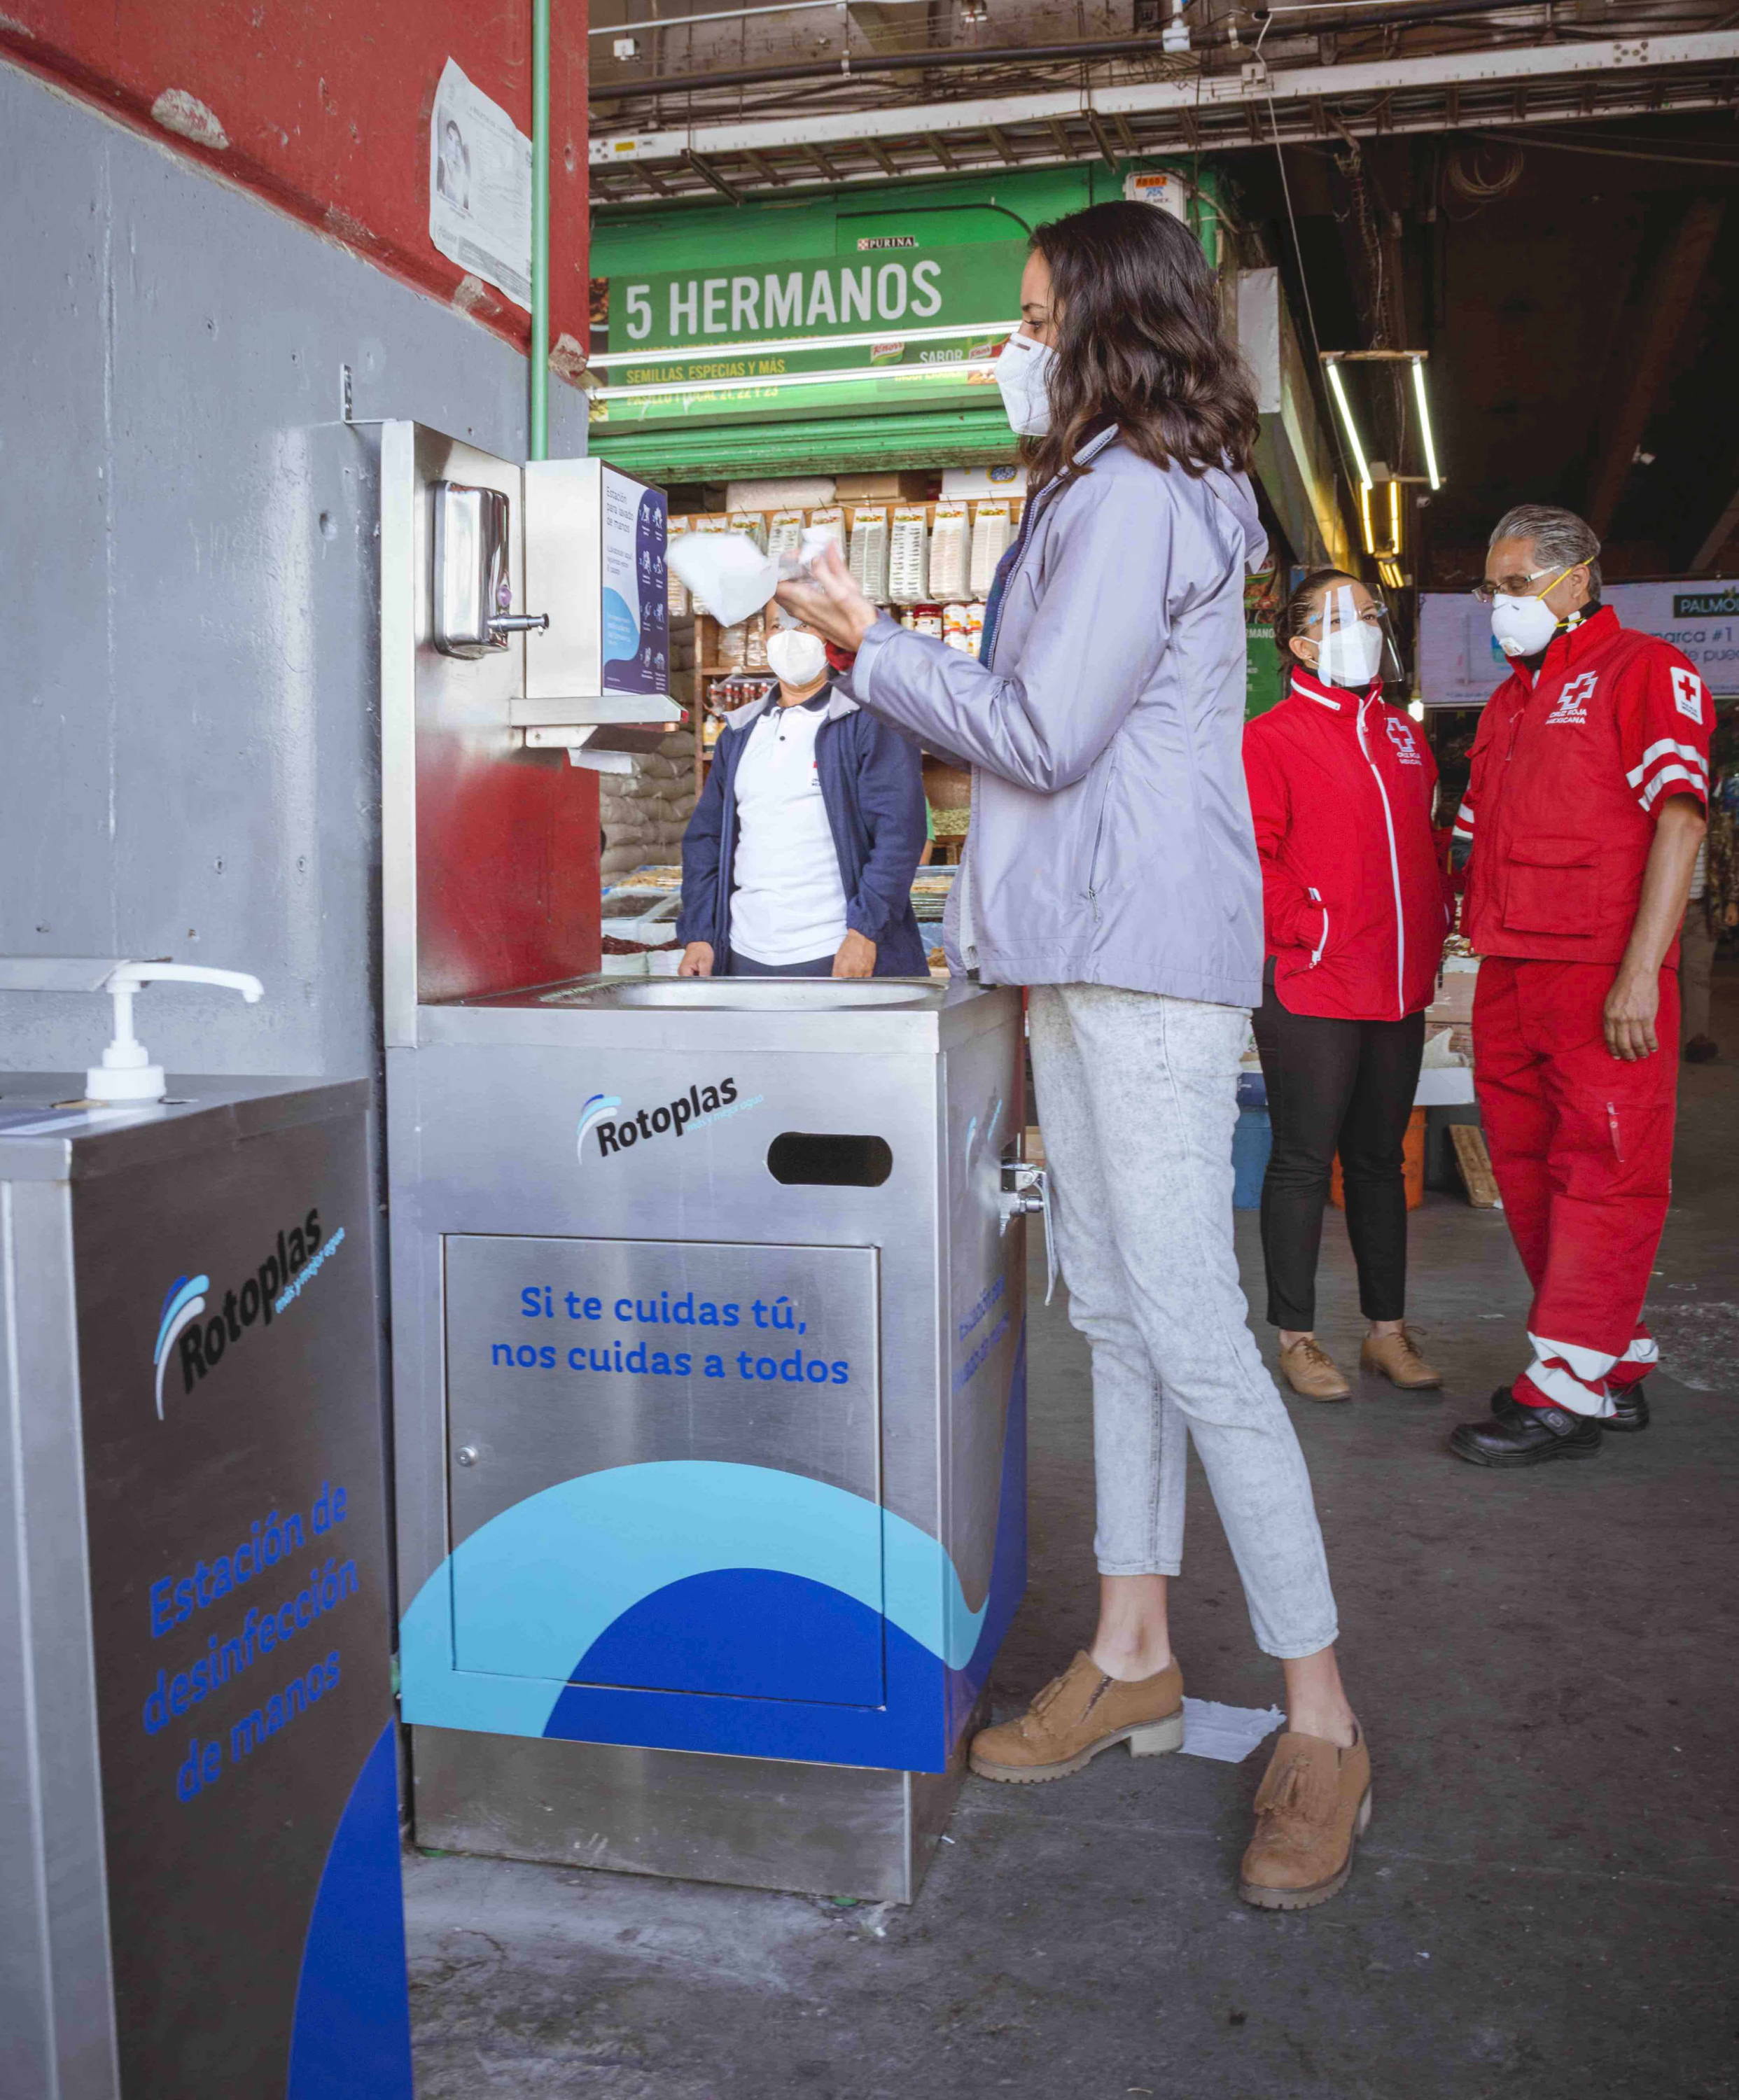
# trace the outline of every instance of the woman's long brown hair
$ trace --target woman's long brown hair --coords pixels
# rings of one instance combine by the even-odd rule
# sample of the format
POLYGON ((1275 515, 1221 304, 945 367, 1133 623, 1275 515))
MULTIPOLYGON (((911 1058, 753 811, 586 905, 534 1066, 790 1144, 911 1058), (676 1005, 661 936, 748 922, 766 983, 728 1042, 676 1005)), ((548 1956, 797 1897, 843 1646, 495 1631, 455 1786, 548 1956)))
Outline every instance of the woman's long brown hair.
POLYGON ((1259 428, 1256 395, 1248 372, 1221 324, 1213 274, 1194 235, 1172 214, 1142 202, 1110 201, 1039 227, 1031 244, 1050 267, 1057 355, 1050 373, 1050 430, 1022 447, 1036 487, 1070 470, 1079 448, 1112 422, 1119 426, 1121 442, 1155 465, 1198 476, 1211 465, 1247 469, 1259 428))

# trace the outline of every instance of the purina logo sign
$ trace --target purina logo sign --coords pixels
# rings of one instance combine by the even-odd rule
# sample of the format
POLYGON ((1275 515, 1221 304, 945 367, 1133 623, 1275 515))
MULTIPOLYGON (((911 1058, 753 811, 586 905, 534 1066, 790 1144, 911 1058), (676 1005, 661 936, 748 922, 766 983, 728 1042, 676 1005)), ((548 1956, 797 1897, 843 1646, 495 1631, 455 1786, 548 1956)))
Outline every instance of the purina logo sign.
POLYGON ((165 1295, 154 1352, 156 1414, 164 1418, 166 1375, 171 1361, 179 1361, 185 1395, 219 1364, 228 1350, 243 1342, 257 1326, 268 1326, 291 1305, 346 1238, 342 1226, 324 1240, 317 1207, 297 1225, 278 1233, 274 1249, 239 1286, 227 1289, 207 1317, 213 1289, 208 1275, 178 1276, 165 1295))

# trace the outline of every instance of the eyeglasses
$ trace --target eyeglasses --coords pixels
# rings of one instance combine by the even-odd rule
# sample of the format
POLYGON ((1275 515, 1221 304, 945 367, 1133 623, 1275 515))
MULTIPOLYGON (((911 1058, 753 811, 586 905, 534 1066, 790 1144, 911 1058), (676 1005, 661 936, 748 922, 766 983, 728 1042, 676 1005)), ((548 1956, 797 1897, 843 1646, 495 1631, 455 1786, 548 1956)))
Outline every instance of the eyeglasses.
MULTIPOLYGON (((1498 595, 1520 598, 1537 595, 1544 596, 1544 590, 1535 593, 1529 587, 1550 572, 1543 570, 1503 577, 1495 580, 1483 580, 1472 587, 1472 595, 1481 604, 1489 607, 1498 595)), ((1583 562, 1575 562, 1554 574, 1546 589, 1550 589, 1575 569, 1584 566, 1583 562)))

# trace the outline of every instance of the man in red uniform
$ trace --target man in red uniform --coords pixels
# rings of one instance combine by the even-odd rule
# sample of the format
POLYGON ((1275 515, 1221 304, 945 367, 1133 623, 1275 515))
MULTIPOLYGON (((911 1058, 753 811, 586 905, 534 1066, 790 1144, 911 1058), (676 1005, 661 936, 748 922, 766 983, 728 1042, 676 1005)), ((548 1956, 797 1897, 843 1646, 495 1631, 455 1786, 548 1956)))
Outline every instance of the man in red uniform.
POLYGON ((1640 1384, 1659 1354, 1640 1317, 1669 1198, 1679 1038, 1678 931, 1706 819, 1711 703, 1701 678, 1682 654, 1657 638, 1626 629, 1600 601, 1599 540, 1573 513, 1529 505, 1508 512, 1492 536, 1481 597, 1492 606, 1493 633, 1514 667, 1483 712, 1456 838, 1471 845, 1463 930, 1481 960, 1473 1015, 1476 1091, 1506 1216, 1534 1292, 1528 1330, 1534 1359, 1512 1386, 1494 1394, 1491 1418, 1456 1428, 1450 1448, 1471 1463, 1509 1467, 1597 1454, 1604 1428, 1640 1432, 1649 1420, 1640 1384))

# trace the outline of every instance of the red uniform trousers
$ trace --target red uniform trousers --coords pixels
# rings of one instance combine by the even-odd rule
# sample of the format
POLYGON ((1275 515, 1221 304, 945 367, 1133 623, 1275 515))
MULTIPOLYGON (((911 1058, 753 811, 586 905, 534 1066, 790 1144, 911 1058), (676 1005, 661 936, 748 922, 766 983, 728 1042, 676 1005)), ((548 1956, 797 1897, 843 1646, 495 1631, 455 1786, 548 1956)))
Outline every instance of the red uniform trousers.
POLYGON ((1632 1063, 1613 1057, 1603 1038, 1603 1008, 1616 971, 1613 964, 1488 957, 1481 963, 1472 1018, 1476 1088, 1487 1145, 1511 1231, 1535 1294, 1528 1326, 1534 1360, 1515 1388, 1516 1399, 1535 1405, 1553 1403, 1587 1416, 1612 1413, 1611 1389, 1636 1382, 1658 1359, 1640 1317, 1668 1206, 1676 1092, 1679 995, 1676 971, 1662 970, 1657 1052, 1632 1063))

